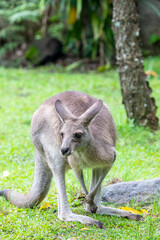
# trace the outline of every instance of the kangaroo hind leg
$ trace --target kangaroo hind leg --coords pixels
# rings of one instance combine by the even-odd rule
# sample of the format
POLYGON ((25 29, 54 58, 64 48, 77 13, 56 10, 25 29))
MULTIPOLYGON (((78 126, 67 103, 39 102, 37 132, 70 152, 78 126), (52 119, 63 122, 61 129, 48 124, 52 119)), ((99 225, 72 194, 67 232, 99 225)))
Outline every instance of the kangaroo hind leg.
MULTIPOLYGON (((113 216, 124 217, 133 220, 142 220, 143 218, 142 216, 138 214, 134 214, 124 210, 110 207, 104 206, 101 205, 101 183, 97 188, 97 183, 101 177, 101 175, 103 171, 102 169, 94 169, 93 171, 92 182, 90 192, 91 190, 91 196, 94 196, 94 201, 97 207, 97 213, 100 214, 108 215, 113 216), (94 195, 92 194, 92 190, 94 193, 94 189, 96 189, 96 194, 94 195)), ((87 204, 87 210, 90 210, 91 212, 91 208, 90 204, 87 204)), ((103 178, 103 175, 102 176, 103 178)))

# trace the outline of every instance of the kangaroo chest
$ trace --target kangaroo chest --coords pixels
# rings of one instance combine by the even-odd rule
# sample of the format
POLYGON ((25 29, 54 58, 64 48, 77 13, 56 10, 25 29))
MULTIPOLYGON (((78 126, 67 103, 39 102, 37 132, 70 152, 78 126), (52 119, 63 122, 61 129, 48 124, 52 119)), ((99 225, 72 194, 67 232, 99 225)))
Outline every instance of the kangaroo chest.
POLYGON ((109 166, 113 164, 113 161, 109 158, 108 158, 107 154, 103 154, 101 155, 96 151, 89 151, 89 150, 84 152, 82 151, 77 152, 72 155, 68 157, 68 162, 71 168, 83 169, 88 168, 96 168, 104 166, 109 166))

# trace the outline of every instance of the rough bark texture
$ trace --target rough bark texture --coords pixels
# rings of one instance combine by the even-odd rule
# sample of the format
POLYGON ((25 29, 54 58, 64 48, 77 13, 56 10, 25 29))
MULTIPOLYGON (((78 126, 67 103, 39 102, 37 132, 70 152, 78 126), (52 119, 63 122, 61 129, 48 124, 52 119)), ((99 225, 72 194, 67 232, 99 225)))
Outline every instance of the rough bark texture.
POLYGON ((117 63, 119 67, 119 72, 123 102, 124 103, 128 118, 133 119, 138 123, 148 126, 152 129, 156 130, 158 127, 158 118, 156 117, 156 113, 157 107, 156 107, 154 98, 150 97, 152 91, 147 81, 146 80, 146 76, 144 72, 143 60, 140 47, 138 17, 136 5, 136 0, 113 0, 113 28, 116 44, 116 51, 117 63))

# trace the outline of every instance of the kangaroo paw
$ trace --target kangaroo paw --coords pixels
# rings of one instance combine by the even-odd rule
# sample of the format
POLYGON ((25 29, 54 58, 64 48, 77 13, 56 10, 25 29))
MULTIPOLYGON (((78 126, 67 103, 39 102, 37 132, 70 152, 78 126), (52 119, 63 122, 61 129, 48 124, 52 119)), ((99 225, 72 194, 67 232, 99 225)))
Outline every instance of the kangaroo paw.
POLYGON ((102 225, 104 224, 99 221, 96 222, 98 223, 95 223, 96 226, 101 229, 106 229, 104 225, 102 225))
POLYGON ((93 200, 88 202, 87 201, 86 212, 96 213, 97 210, 97 206, 93 200))
POLYGON ((132 220, 134 220, 138 221, 143 220, 143 217, 142 216, 138 214, 134 214, 127 211, 121 209, 111 208, 112 207, 99 206, 97 212, 97 213, 106 215, 122 217, 132 220))
POLYGON ((9 190, 1 190, 0 192, 0 196, 4 196, 7 200, 7 192, 8 194, 9 190))
POLYGON ((97 209, 97 205, 96 204, 92 199, 88 198, 88 195, 87 197, 86 195, 85 200, 87 204, 86 210, 87 212, 96 213, 97 209))
POLYGON ((73 213, 68 213, 70 214, 67 214, 60 216, 60 219, 64 221, 69 221, 78 222, 76 221, 83 223, 81 224, 86 224, 91 226, 95 225, 99 228, 101 229, 105 229, 105 226, 99 221, 93 219, 87 216, 78 215, 73 213))
POLYGON ((4 190, 1 190, 0 192, 0 196, 4 196, 4 190))
POLYGON ((125 217, 127 218, 127 219, 139 221, 143 221, 143 219, 142 215, 136 214, 131 214, 125 217))

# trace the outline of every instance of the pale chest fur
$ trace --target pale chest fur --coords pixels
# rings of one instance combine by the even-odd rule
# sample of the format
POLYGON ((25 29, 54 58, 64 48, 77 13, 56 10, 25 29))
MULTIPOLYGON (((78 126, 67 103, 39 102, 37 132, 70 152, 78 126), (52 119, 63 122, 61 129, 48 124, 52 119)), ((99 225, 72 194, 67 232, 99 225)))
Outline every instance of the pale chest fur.
POLYGON ((86 168, 94 168, 103 167, 108 167, 113 165, 115 153, 115 149, 112 147, 108 147, 108 151, 107 152, 103 149, 104 148, 99 146, 99 148, 89 149, 91 148, 82 149, 76 152, 72 155, 68 157, 68 162, 71 168, 85 169, 86 168))

